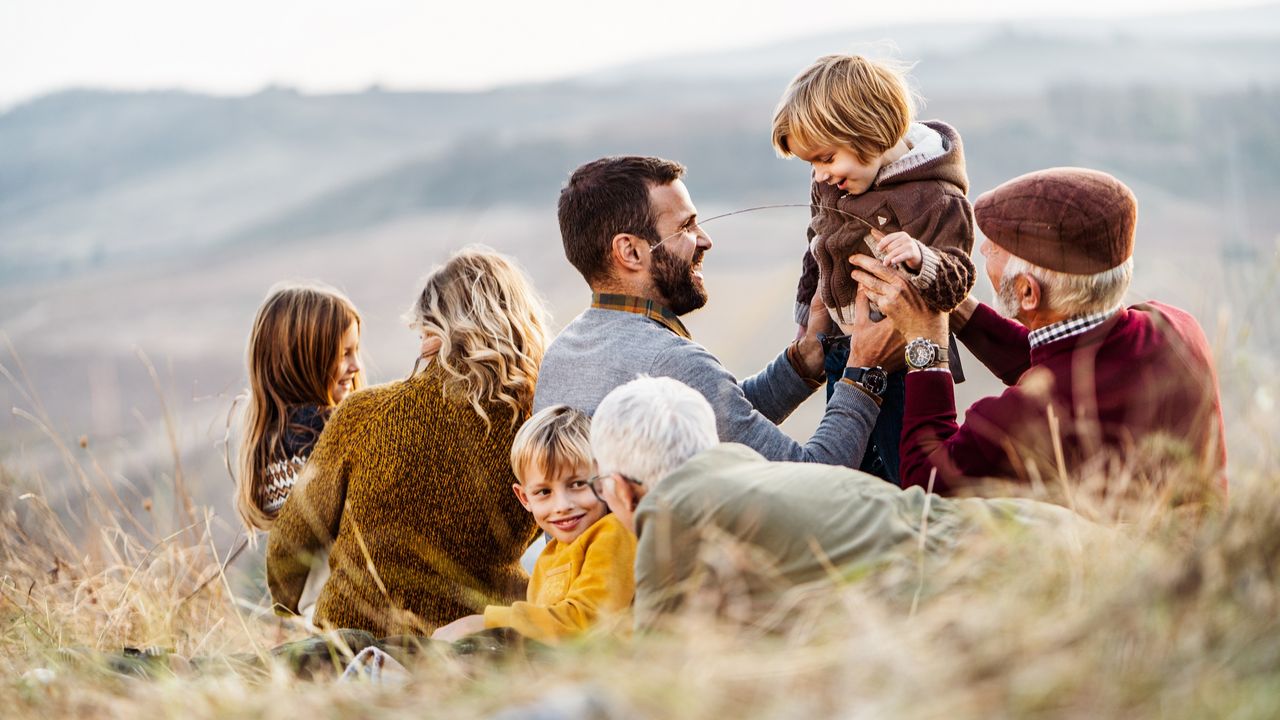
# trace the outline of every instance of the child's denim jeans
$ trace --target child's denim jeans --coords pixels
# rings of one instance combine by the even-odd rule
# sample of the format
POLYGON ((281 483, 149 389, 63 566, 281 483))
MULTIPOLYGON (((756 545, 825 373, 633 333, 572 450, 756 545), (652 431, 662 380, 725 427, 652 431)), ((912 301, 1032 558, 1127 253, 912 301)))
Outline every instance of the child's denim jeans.
MULTIPOLYGON (((889 374, 887 388, 883 394, 879 415, 867 444, 867 448, 859 469, 882 478, 900 487, 900 446, 905 410, 905 384, 906 370, 889 374)), ((850 350, 849 338, 834 341, 824 359, 824 365, 827 375, 827 400, 829 401, 836 383, 842 378, 850 350)), ((963 382, 964 376, 955 336, 949 338, 951 372, 957 384, 963 382)))
MULTIPOLYGON (((905 370, 888 375, 888 386, 883 394, 879 413, 859 469, 882 478, 896 485, 900 485, 899 472, 900 463, 899 452, 905 405, 905 370)), ((836 383, 842 378, 850 350, 848 338, 834 342, 824 360, 827 377, 827 400, 829 401, 836 383)))

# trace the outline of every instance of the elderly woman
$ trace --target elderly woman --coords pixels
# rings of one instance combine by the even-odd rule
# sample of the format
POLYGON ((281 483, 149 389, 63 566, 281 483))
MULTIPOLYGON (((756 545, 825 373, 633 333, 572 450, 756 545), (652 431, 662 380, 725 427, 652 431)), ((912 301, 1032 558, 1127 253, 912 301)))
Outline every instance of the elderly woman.
POLYGON ((375 635, 428 634, 436 626, 494 604, 508 604, 523 597, 527 578, 518 561, 535 535, 537 526, 510 491, 514 478, 508 461, 514 434, 530 412, 537 371, 545 347, 544 310, 525 275, 506 257, 485 249, 465 249, 429 275, 409 317, 422 339, 422 355, 410 378, 350 394, 328 422, 298 485, 283 507, 269 535, 267 555, 268 584, 278 612, 294 613, 313 557, 328 547, 330 575, 318 598, 314 621, 320 627, 363 629, 375 635))

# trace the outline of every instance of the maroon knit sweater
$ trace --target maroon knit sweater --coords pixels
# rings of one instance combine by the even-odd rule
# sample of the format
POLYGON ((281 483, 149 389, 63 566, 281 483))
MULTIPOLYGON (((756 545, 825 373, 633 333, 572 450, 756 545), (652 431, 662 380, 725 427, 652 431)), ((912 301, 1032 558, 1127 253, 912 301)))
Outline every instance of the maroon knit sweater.
POLYGON ((933 489, 943 495, 987 477, 1027 482, 1037 474, 1047 483, 1058 475, 1048 411, 1051 405, 1058 421, 1068 475, 1100 453, 1120 454, 1125 458, 1195 459, 1200 476, 1226 490, 1226 448, 1217 377, 1204 333, 1191 315, 1168 305, 1152 302, 1121 310, 1094 330, 1030 348, 1026 327, 998 315, 992 308, 981 304, 957 336, 1009 388, 1002 394, 975 402, 967 411, 965 423, 958 426, 951 373, 914 372, 907 375, 901 473, 903 487, 928 485, 932 469, 939 471, 933 489))

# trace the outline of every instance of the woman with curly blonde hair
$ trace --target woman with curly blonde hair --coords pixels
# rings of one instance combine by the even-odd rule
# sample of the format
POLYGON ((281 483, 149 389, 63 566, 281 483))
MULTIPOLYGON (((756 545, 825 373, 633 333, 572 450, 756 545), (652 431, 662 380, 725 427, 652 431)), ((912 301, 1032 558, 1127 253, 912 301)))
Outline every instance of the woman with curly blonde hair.
POLYGON ((376 635, 423 634, 457 617, 522 598, 528 578, 518 561, 537 531, 533 520, 509 491, 515 480, 508 460, 514 434, 530 413, 537 374, 546 343, 546 312, 527 278, 511 259, 485 248, 466 248, 429 275, 407 318, 423 339, 420 356, 409 378, 351 394, 333 414, 294 492, 270 532, 267 555, 268 583, 278 611, 294 613, 313 559, 328 548, 331 575, 320 594, 313 622, 320 627, 364 629, 376 635))

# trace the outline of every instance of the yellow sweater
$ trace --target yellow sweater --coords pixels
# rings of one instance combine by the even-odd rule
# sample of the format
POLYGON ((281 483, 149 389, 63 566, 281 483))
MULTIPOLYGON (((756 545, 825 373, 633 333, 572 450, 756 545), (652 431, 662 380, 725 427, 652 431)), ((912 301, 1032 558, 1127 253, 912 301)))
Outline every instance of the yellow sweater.
POLYGON ((511 627, 523 635, 544 642, 554 642, 582 632, 603 621, 629 627, 629 610, 635 591, 634 566, 637 540, 614 515, 610 514, 600 519, 567 546, 551 539, 536 562, 525 602, 517 602, 510 606, 489 606, 484 610, 485 628, 511 627))
POLYGON ((524 594, 528 580, 518 561, 536 534, 536 524, 513 495, 509 454, 514 432, 509 408, 499 405, 486 407, 492 426, 488 429, 465 397, 443 393, 443 371, 433 366, 414 377, 353 393, 340 404, 325 428, 295 489, 291 492, 269 534, 267 553, 268 584, 277 607, 294 613, 315 552, 328 546, 331 575, 318 597, 315 624, 367 630, 377 636, 428 633, 435 627, 495 603, 511 602, 524 594))

